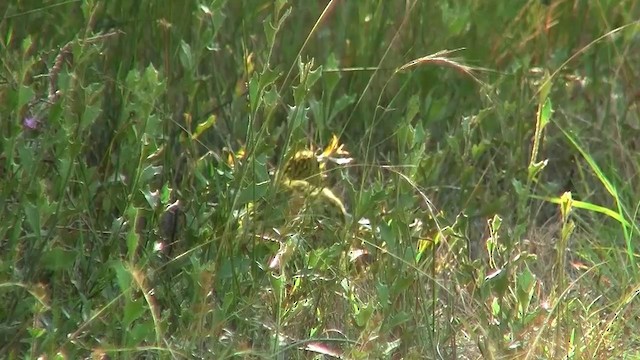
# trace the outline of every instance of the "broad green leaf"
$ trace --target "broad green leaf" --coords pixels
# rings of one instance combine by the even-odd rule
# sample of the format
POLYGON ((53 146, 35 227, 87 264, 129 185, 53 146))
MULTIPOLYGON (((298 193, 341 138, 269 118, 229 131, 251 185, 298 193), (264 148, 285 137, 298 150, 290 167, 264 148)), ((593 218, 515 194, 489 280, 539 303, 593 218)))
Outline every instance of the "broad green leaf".
POLYGON ((77 255, 77 252, 63 249, 59 247, 54 247, 44 253, 41 260, 42 266, 46 269, 54 271, 66 270, 70 270, 74 267, 77 255))

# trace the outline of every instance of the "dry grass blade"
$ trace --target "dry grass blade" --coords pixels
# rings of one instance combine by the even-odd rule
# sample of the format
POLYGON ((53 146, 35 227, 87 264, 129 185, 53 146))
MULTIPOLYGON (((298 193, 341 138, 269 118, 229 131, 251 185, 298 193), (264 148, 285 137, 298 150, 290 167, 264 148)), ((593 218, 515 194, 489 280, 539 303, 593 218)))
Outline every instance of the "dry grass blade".
POLYGON ((427 65, 435 65, 453 68, 454 69, 470 77, 480 84, 485 84, 473 73, 479 71, 489 71, 489 69, 477 67, 473 67, 463 64, 457 59, 447 57, 450 55, 465 48, 459 48, 452 50, 442 50, 426 56, 415 59, 399 67, 395 72, 401 72, 418 66, 427 65))

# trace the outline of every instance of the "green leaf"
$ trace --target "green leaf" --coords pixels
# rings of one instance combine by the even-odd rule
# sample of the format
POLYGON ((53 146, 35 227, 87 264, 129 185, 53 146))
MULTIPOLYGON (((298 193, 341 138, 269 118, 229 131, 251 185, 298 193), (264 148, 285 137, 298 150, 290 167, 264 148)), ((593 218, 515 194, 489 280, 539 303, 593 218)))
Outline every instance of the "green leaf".
POLYGON ((293 106, 289 108, 288 118, 288 122, 292 131, 302 126, 307 124, 308 117, 307 116, 308 109, 307 109, 302 106, 293 106))
POLYGON ((31 101, 35 95, 35 94, 34 90, 29 87, 24 85, 20 85, 18 93, 18 109, 20 109, 25 105, 31 101))
POLYGON ((486 283, 490 284, 500 297, 504 296, 508 288, 509 282, 509 278, 507 275, 508 271, 505 269, 497 269, 485 278, 486 283))
POLYGON ((33 43, 33 39, 32 39, 31 35, 27 35, 22 42, 21 46, 22 50, 26 57, 26 53, 30 50, 33 43))
POLYGON ((420 98, 416 95, 412 95, 408 102, 406 111, 405 116, 405 122, 407 123, 411 123, 419 112, 420 108, 420 98))
POLYGON ((540 115, 540 131, 546 127, 546 126, 550 121, 552 113, 553 112, 551 99, 547 98, 542 107, 540 115))
MULTIPOLYGON (((619 213, 611 209, 598 205, 591 203, 576 200, 572 200, 572 207, 575 208, 583 209, 603 214, 617 221, 622 225, 626 227, 630 227, 630 223, 619 213)), ((546 197, 534 195, 531 195, 531 197, 537 199, 546 201, 557 204, 561 204, 562 200, 558 197, 546 197)))
POLYGON ((416 279, 412 277, 401 276, 398 271, 398 275, 394 280, 390 290, 391 297, 394 298, 400 296, 406 292, 412 284, 415 284, 416 279))
POLYGON ((33 147, 21 142, 20 145, 22 145, 18 150, 19 155, 20 163, 23 167, 26 173, 35 173, 36 167, 35 149, 33 147))
POLYGON ((402 122, 399 126, 395 133, 397 142, 401 153, 406 152, 409 148, 410 144, 413 143, 414 137, 414 130, 410 123, 402 122))
POLYGON ((95 105, 87 105, 84 109, 79 125, 80 131, 83 131, 93 124, 100 114, 101 112, 101 106, 95 105))
POLYGON ((408 313, 404 311, 400 311, 398 312, 393 314, 386 324, 385 323, 385 328, 389 329, 393 329, 407 322, 412 319, 413 315, 408 313))
POLYGON ((135 324, 133 328, 127 332, 127 342, 126 342, 128 346, 137 346, 141 343, 143 343, 153 339, 155 334, 155 330, 153 322, 149 321, 144 322, 135 324))
MULTIPOLYGON (((308 89, 311 89, 315 84, 322 76, 322 66, 319 66, 314 70, 309 69, 306 85, 308 89)), ((311 62, 308 66, 312 66, 313 62, 311 62)))
POLYGON ((338 70, 339 62, 334 52, 331 52, 325 62, 325 70, 323 74, 322 80, 324 85, 323 87, 324 97, 330 99, 336 87, 340 80, 340 71, 326 71, 329 70, 338 70))
POLYGON ((381 223, 379 226, 381 239, 390 247, 394 249, 397 243, 396 235, 392 228, 392 227, 385 223, 381 223))
POLYGON ((39 241, 41 234, 41 229, 40 212, 38 206, 30 202, 26 202, 23 206, 24 212, 25 213, 27 222, 30 226, 35 236, 39 241))
POLYGON ((254 183, 244 188, 238 193, 237 204, 239 206, 243 206, 251 202, 254 202, 264 197, 269 189, 270 183, 265 181, 260 183, 254 183))
POLYGON ((276 25, 273 24, 273 19, 271 14, 268 14, 264 20, 263 21, 263 30, 265 34, 267 40, 267 44, 271 45, 274 43, 275 37, 277 30, 276 25))
POLYGON ((251 113, 255 113, 261 101, 260 91, 261 91, 259 75, 255 72, 251 77, 248 82, 248 92, 250 108, 251 113))
POLYGON ((140 176, 140 183, 141 185, 146 184, 150 181, 155 177, 161 174, 162 174, 163 166, 158 166, 150 165, 146 167, 145 167, 142 172, 140 176))
POLYGON ((271 85, 272 86, 268 86, 268 90, 266 90, 263 94, 263 100, 265 105, 265 109, 267 113, 269 113, 273 111, 277 106, 280 100, 280 96, 278 92, 276 87, 271 85))
POLYGON ((132 277, 130 273, 123 262, 117 261, 112 264, 112 268, 115 270, 117 282, 122 292, 126 292, 130 290, 132 283, 132 277))
POLYGON ((207 129, 209 129, 215 125, 218 119, 215 115, 211 115, 204 121, 200 123, 196 126, 196 130, 191 136, 192 139, 196 139, 200 137, 207 129))
POLYGON ((343 95, 334 103, 331 109, 331 113, 329 117, 329 121, 335 118, 338 114, 344 110, 349 106, 355 102, 355 96, 351 95, 343 95))
POLYGON ((276 0, 275 3, 275 7, 276 13, 280 13, 283 8, 287 3, 289 1, 285 0, 276 0))
POLYGON ((378 298, 379 303, 381 304, 383 308, 389 307, 387 306, 390 305, 389 287, 385 284, 381 283, 377 283, 379 284, 376 284, 376 291, 378 298))
POLYGON ((547 158, 545 160, 538 162, 532 163, 528 168, 528 178, 531 179, 536 179, 538 175, 546 166, 548 162, 547 158))
POLYGON ((126 241, 128 258, 132 260, 135 259, 136 252, 139 244, 140 242, 140 237, 133 228, 132 231, 131 229, 127 234, 126 241))
POLYGON ((193 54, 190 45, 183 40, 181 40, 179 56, 180 61, 183 67, 188 71, 193 71, 194 69, 194 63, 193 54))
POLYGON ((472 145, 471 151, 472 159, 476 162, 487 150, 491 148, 491 144, 489 141, 482 139, 479 143, 475 144, 472 145))
POLYGON ((498 301, 498 298, 494 297, 492 302, 491 305, 492 314, 494 317, 498 317, 501 311, 501 309, 500 305, 498 301))
POLYGON ((160 205, 161 197, 161 192, 157 191, 151 191, 148 185, 145 189, 141 190, 145 199, 147 203, 151 209, 155 209, 160 205))
POLYGON ((359 306, 355 313, 355 321, 357 325, 361 327, 365 327, 368 323, 371 318, 372 314, 373 316, 374 309, 373 305, 369 304, 364 304, 359 306))
MULTIPOLYGON (((414 131, 414 139, 413 143, 414 149, 417 144, 420 148, 424 148, 425 143, 427 140, 427 134, 425 130, 422 122, 420 122, 415 126, 414 131)), ((424 159, 424 151, 420 151, 420 156, 421 154, 424 159)))
POLYGON ((58 247, 55 247, 45 252, 41 260, 42 262, 42 266, 46 269, 54 271, 67 270, 71 270, 74 266, 77 255, 77 251, 68 251, 58 247))
POLYGON ((534 288, 536 280, 535 275, 527 268, 529 267, 524 267, 523 271, 517 275, 516 280, 517 287, 516 288, 516 295, 518 302, 521 307, 523 312, 526 312, 528 308, 533 295, 534 288))
POLYGON ((126 301, 124 308, 123 315, 123 324, 126 329, 136 320, 142 317, 146 310, 146 303, 140 299, 132 299, 126 301))
POLYGON ((279 70, 275 69, 271 69, 267 67, 265 67, 259 77, 259 88, 261 89, 265 89, 268 85, 273 85, 277 79, 281 76, 281 72, 279 70))
POLYGON ((548 71, 549 70, 545 70, 545 73, 542 79, 542 82, 539 90, 539 94, 538 103, 541 104, 546 103, 552 87, 552 79, 548 71))
POLYGON ((143 76, 144 84, 150 86, 151 88, 155 88, 157 84, 160 84, 161 82, 159 79, 159 74, 158 72, 153 65, 154 64, 149 64, 146 68, 143 76))

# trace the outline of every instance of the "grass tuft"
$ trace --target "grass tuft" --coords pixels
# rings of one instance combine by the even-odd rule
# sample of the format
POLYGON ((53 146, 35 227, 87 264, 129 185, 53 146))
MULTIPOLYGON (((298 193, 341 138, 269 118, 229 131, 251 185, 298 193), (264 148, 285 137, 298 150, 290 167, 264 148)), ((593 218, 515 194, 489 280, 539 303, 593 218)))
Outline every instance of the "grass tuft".
POLYGON ((384 359, 601 359, 638 357, 638 224, 639 194, 637 47, 638 0, 588 2, 382 1, 228 0, 172 2, 116 0, 63 1, 46 5, 28 0, 0 5, 0 319, 0 358, 21 358, 384 359))

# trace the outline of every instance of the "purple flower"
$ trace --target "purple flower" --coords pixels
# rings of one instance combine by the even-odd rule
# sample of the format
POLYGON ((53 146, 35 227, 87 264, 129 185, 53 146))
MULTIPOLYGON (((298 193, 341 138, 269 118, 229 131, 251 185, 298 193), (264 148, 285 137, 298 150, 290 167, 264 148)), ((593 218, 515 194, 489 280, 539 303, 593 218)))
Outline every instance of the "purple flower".
POLYGON ((39 120, 35 117, 31 116, 27 116, 23 121, 23 126, 28 129, 33 130, 37 129, 39 124, 39 120))

